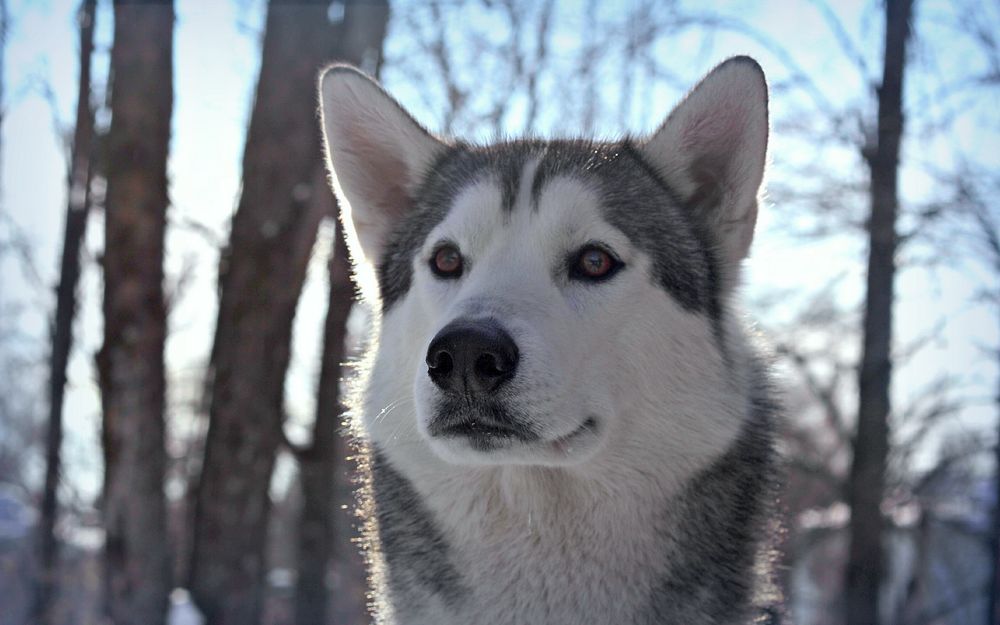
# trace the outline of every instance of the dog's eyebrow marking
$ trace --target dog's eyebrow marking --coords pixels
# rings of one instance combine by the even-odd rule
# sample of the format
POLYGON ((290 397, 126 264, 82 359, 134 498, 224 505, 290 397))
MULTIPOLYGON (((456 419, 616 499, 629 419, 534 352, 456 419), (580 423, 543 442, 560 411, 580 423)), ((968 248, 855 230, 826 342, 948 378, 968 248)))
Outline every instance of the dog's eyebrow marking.
POLYGON ((593 144, 583 140, 569 140, 550 143, 543 146, 538 158, 538 165, 534 171, 534 178, 531 189, 535 209, 538 210, 538 201, 546 184, 554 177, 572 172, 588 172, 600 176, 598 170, 614 162, 620 156, 616 145, 593 144))
POLYGON ((519 182, 519 187, 516 201, 518 207, 526 207, 531 206, 534 211, 538 210, 537 196, 534 192, 534 182, 538 171, 541 158, 536 156, 532 156, 525 159, 519 182))
POLYGON ((532 197, 533 210, 537 211, 539 207, 539 198, 543 187, 549 176, 549 170, 551 170, 551 164, 548 158, 550 152, 547 145, 539 157, 538 157, 536 165, 532 173, 531 193, 532 197))
POLYGON ((497 182, 502 191, 502 205, 505 215, 509 215, 514 210, 520 183, 521 166, 522 160, 518 151, 500 151, 491 153, 490 157, 491 162, 484 163, 484 167, 496 171, 497 182))

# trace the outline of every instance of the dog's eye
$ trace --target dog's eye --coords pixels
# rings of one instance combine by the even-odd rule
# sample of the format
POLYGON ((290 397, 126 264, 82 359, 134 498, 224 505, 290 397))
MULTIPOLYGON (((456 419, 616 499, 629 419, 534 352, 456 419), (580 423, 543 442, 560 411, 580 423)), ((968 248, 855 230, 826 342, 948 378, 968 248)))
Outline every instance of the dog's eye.
POLYGON ((588 245, 581 249, 577 254, 570 268, 570 277, 577 280, 598 281, 609 278, 621 268, 622 263, 607 251, 595 245, 588 245))
POLYGON ((463 262, 462 255, 454 245, 446 244, 437 248, 433 255, 430 265, 432 272, 439 277, 444 278, 456 278, 462 275, 463 267, 463 262))

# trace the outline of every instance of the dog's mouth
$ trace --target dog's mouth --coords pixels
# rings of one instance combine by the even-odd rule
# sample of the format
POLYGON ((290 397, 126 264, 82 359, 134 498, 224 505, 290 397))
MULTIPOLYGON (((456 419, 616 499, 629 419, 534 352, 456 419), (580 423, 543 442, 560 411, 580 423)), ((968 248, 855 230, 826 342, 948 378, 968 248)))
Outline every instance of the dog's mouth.
POLYGON ((548 444, 551 449, 556 452, 564 455, 572 453, 575 445, 581 442, 588 437, 596 437, 599 433, 599 423, 596 417, 590 416, 576 429, 568 434, 551 441, 548 444))
POLYGON ((437 407, 436 416, 428 425, 428 432, 432 437, 447 439, 464 439, 477 451, 489 451, 518 441, 526 443, 538 440, 539 436, 527 421, 498 402, 473 401, 467 398, 461 401, 449 399, 440 402, 437 407))
POLYGON ((589 455, 588 451, 598 446, 601 436, 601 421, 595 416, 587 416, 570 432, 554 437, 547 435, 532 425, 531 421, 517 413, 510 412, 502 404, 492 403, 486 404, 444 401, 438 404, 434 417, 427 425, 426 433, 437 442, 435 446, 449 457, 460 462, 464 459, 473 462, 559 465, 576 462, 589 455))
POLYGON ((433 436, 449 439, 464 439, 474 449, 478 451, 491 451, 508 445, 514 441, 526 441, 532 439, 522 430, 517 428, 494 424, 483 423, 476 421, 466 421, 445 427, 428 429, 433 436))

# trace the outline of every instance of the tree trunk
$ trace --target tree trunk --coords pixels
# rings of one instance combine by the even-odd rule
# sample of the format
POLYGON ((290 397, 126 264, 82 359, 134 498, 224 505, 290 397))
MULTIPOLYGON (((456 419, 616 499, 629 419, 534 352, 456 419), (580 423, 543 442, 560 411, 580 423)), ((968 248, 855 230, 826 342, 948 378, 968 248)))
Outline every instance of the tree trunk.
MULTIPOLYGON (((355 294, 346 242, 338 222, 329 264, 329 296, 312 441, 309 447, 297 453, 303 499, 299 522, 295 614, 296 625, 325 625, 333 615, 336 623, 363 623, 366 617, 366 601, 364 586, 354 589, 352 582, 365 579, 364 563, 353 537, 353 499, 354 483, 351 470, 345 460, 349 453, 348 444, 339 432, 343 411, 340 392, 348 320, 355 294), (330 562, 337 555, 339 593, 330 604, 327 584, 330 562)), ((388 18, 388 4, 360 6, 347 6, 343 27, 347 36, 339 57, 356 60, 366 56, 366 49, 377 53, 375 71, 377 75, 388 18)), ((332 193, 323 193, 322 198, 330 216, 336 216, 336 205, 332 193)), ((325 166, 319 175, 325 180, 325 166)))
POLYGON ((155 625, 164 623, 171 583, 163 483, 166 461, 164 442, 164 345, 166 333, 166 314, 162 288, 164 240, 167 205, 167 162, 172 106, 172 52, 174 13, 171 2, 143 3, 116 1, 111 69, 113 77, 111 102, 112 118, 109 134, 104 264, 105 288, 104 301, 105 341, 98 358, 104 413, 105 491, 104 500, 107 600, 111 621, 117 625, 155 625))
POLYGON ((325 326, 321 370, 318 385, 318 399, 311 446, 297 454, 303 496, 298 535, 298 572, 295 599, 295 625, 323 625, 327 623, 327 590, 328 564, 334 549, 336 530, 334 516, 338 487, 337 472, 345 470, 338 431, 343 410, 340 395, 341 364, 345 359, 346 324, 354 298, 354 292, 346 246, 339 227, 329 265, 329 300, 325 326))
POLYGON ((327 557, 328 570, 337 591, 328 597, 327 622, 348 625, 360 625, 370 623, 371 619, 368 613, 369 591, 366 563, 358 542, 360 521, 357 516, 357 506, 355 494, 358 485, 357 464, 351 456, 355 452, 346 434, 338 433, 334 447, 335 469, 332 480, 334 490, 332 500, 333 515, 332 524, 333 541, 331 552, 327 557))
POLYGON ((343 19, 335 25, 328 18, 329 1, 321 0, 292 2, 271 0, 268 8, 259 81, 244 154, 242 195, 233 222, 229 247, 220 264, 221 297, 212 361, 210 420, 202 473, 195 495, 195 513, 190 585, 195 599, 211 625, 252 625, 259 622, 264 594, 265 554, 271 473, 282 434, 284 381, 288 365, 292 325, 308 259, 324 209, 313 195, 330 193, 323 178, 314 174, 322 168, 320 134, 316 125, 316 87, 319 68, 339 57, 357 63, 378 55, 381 46, 359 41, 345 27, 361 15, 383 15, 386 5, 375 2, 347 2, 343 19))
MULTIPOLYGON (((1000 623, 1000 381, 998 381, 997 394, 994 399, 997 410, 997 438, 995 451, 995 463, 994 488, 995 502, 993 518, 993 529, 990 536, 991 544, 992 562, 987 612, 986 625, 995 625, 1000 623)), ((996 277, 1000 279, 1000 248, 994 247, 996 277)), ((995 302, 1000 306, 1000 291, 995 295, 995 302)), ((1000 347, 998 349, 998 368, 1000 368, 1000 347)))
POLYGON ((878 96, 877 147, 867 158, 871 174, 871 215, 869 224, 870 242, 864 322, 863 352, 859 377, 859 401, 858 426, 853 445, 853 456, 848 493, 851 509, 849 558, 846 573, 846 612, 848 625, 877 625, 880 621, 878 597, 884 570, 882 501, 888 448, 888 419, 890 412, 891 352, 895 269, 898 164, 903 125, 902 97, 907 40, 910 28, 912 0, 886 0, 884 75, 878 96))
POLYGON ((80 249, 85 236, 90 204, 90 191, 94 114, 91 104, 91 59, 93 55, 96 0, 83 0, 78 13, 80 40, 80 67, 75 129, 70 152, 67 192, 68 199, 59 283, 56 293, 56 309, 52 329, 48 396, 49 404, 45 478, 38 529, 40 574, 36 588, 34 611, 36 623, 52 622, 51 610, 58 577, 58 545, 54 530, 57 514, 57 500, 63 432, 63 406, 67 367, 73 340, 73 324, 77 308, 76 291, 80 275, 80 249))

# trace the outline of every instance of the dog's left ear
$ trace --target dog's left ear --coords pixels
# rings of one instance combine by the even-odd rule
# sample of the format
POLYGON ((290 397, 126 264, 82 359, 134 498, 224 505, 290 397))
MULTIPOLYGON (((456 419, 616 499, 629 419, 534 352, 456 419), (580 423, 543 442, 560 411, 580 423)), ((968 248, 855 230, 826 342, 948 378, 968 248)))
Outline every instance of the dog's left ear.
POLYGON ((642 153, 672 187, 681 194, 689 208, 698 212, 715 237, 723 261, 728 265, 737 265, 748 253, 757 216, 757 201, 764 174, 768 137, 768 90, 762 68, 749 56, 730 58, 716 67, 681 101, 658 130, 640 146, 642 153))
POLYGON ((341 204, 341 214, 355 262, 360 262, 359 254, 372 265, 380 262, 387 237, 396 224, 413 206, 413 195, 423 175, 446 145, 421 126, 388 94, 374 80, 351 66, 334 64, 320 75, 320 107, 328 165, 334 190, 341 204), (360 243, 360 250, 354 249, 353 239, 360 243))

